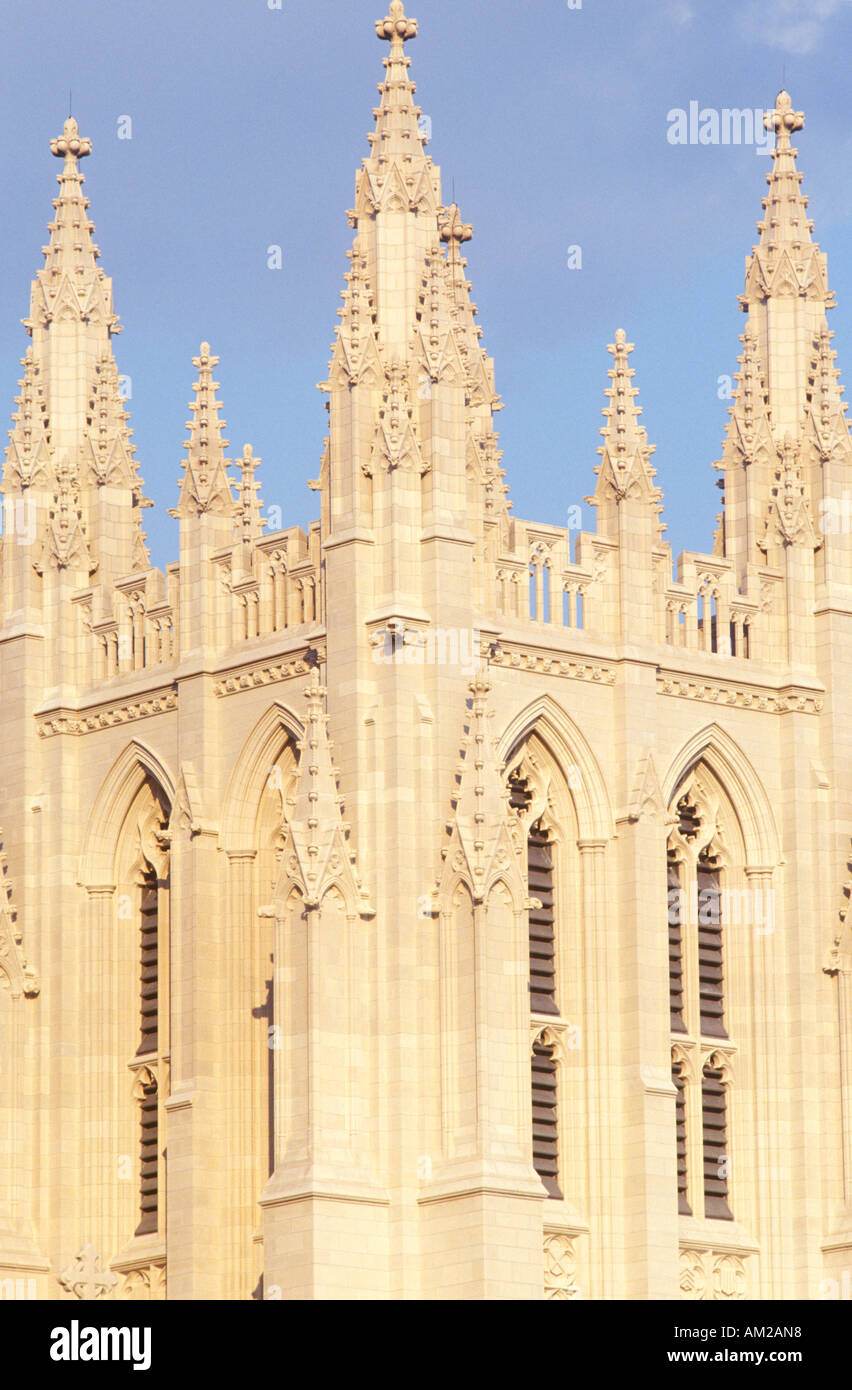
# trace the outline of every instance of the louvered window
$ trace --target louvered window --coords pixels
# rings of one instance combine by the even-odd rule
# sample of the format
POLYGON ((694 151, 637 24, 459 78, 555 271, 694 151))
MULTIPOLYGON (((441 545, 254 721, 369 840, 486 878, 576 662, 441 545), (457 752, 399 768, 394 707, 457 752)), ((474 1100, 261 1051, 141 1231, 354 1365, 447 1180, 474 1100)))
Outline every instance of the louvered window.
POLYGON ((670 1026, 672 1031, 686 1033, 683 1009, 683 923, 681 882, 677 865, 669 863, 668 868, 668 906, 670 1026))
POLYGON ((728 1200, 727 1108, 725 1088, 720 1071, 708 1068, 704 1072, 702 1084, 704 1200, 705 1216, 709 1218, 733 1219, 728 1200))
POLYGON ((674 1063, 672 1071, 672 1078, 677 1091, 676 1104, 676 1137, 678 1200, 678 1210, 680 1214, 691 1215, 692 1211, 688 1199, 687 1135, 686 1118, 686 1085, 682 1072, 682 1063, 674 1063))
POLYGON ((158 1097, 156 1081, 152 1081, 142 1087, 140 1106, 140 1221, 135 1234, 155 1232, 158 1228, 158 1097))
POLYGON ((669 839, 667 859, 670 1029, 673 1044, 685 1039, 692 1056, 708 1055, 701 1043, 702 1038, 726 1039, 712 1059, 719 1067, 706 1069, 699 1082, 689 1085, 682 1052, 671 1070, 675 1091, 676 1154, 678 1211, 685 1215, 730 1220, 727 1089, 721 1070, 738 1049, 728 1041, 726 984, 727 954, 731 944, 727 931, 724 883, 736 882, 739 870, 731 854, 735 837, 725 836, 721 818, 722 792, 709 768, 698 764, 676 802, 676 822, 669 839))
POLYGON ((537 1041, 533 1046, 532 1067, 532 1115, 533 1137, 533 1165, 550 1197, 561 1198, 562 1194, 558 1182, 558 1137, 556 1065, 553 1054, 553 1047, 537 1041))
POLYGON ((530 908, 529 915, 530 993, 532 1012, 554 1014, 559 1012, 555 997, 555 947, 553 862, 548 833, 538 821, 530 830, 528 838, 528 871, 530 896, 540 902, 542 906, 530 908))
MULTIPOLYGON (((560 1012, 556 1002, 555 971, 555 912, 553 855, 549 832, 543 827, 540 818, 528 831, 527 852, 528 882, 530 897, 538 900, 542 906, 529 909, 528 918, 529 942, 529 978, 531 1012, 556 1015, 560 1012)), ((515 777, 510 784, 510 804, 517 810, 526 809, 532 797, 525 781, 515 777)))
POLYGON ((698 953, 701 1033, 711 1036, 725 1037, 722 927, 722 899, 719 870, 707 862, 702 854, 697 867, 698 919, 698 953))
POLYGON ((151 869, 143 880, 141 888, 140 923, 140 1039, 137 1055, 157 1051, 158 1045, 158 1013, 159 1001, 158 978, 158 889, 156 876, 151 869))

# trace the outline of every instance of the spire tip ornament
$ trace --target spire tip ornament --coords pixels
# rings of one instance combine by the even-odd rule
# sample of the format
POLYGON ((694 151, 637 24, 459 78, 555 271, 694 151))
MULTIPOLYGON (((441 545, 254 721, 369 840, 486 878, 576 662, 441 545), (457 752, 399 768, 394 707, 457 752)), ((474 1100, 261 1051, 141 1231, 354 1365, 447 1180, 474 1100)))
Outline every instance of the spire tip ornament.
POLYGON ((376 21, 376 33, 379 40, 390 41, 392 50, 401 50, 405 41, 416 38, 418 30, 417 20, 406 18, 404 11, 404 6, 400 0, 391 0, 388 16, 383 20, 376 21))
POLYGON ((79 136, 78 124, 75 118, 69 115, 64 124, 62 135, 51 140, 50 145, 51 152, 54 156, 71 160, 83 158, 92 153, 92 141, 88 138, 79 136))
POLYGON ((782 89, 777 95, 775 108, 764 115, 764 126, 767 130, 775 128, 776 136, 776 148, 789 148, 791 134, 804 127, 804 113, 800 111, 793 111, 791 98, 788 92, 782 89))

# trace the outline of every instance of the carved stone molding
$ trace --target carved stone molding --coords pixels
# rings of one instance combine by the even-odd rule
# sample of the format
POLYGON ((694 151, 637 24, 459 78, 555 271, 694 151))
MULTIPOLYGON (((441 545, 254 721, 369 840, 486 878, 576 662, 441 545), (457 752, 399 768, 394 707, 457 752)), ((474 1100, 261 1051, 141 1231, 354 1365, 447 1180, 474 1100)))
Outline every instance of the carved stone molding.
POLYGON ((548 1020, 546 1023, 540 1020, 536 1020, 531 1023, 529 1033, 531 1054, 536 1044, 553 1048, 554 1061, 561 1062, 566 1060, 566 1051, 576 1050, 580 1047, 581 1031, 580 1026, 563 1020, 548 1020))
POLYGON ((516 643, 502 641, 492 644, 489 638, 483 645, 483 657, 489 659, 490 666, 532 671, 543 674, 549 674, 607 685, 615 685, 615 669, 602 663, 578 660, 557 654, 520 646, 516 643))
POLYGON ((226 676, 214 683, 214 693, 219 697, 224 697, 247 689, 251 689, 286 680, 306 674, 317 664, 325 661, 325 650, 312 648, 312 655, 309 661, 307 651, 296 656, 276 662, 266 662, 247 668, 226 676))
POLYGON ((815 695, 811 692, 791 688, 779 691, 763 687, 743 687, 674 676, 661 672, 656 679, 659 694, 778 714, 794 711, 815 714, 822 712, 824 702, 821 696, 815 695))
POLYGON ((544 1292, 546 1300, 568 1300, 577 1298, 581 1292, 576 1280, 577 1270, 577 1259, 574 1239, 567 1234, 550 1232, 544 1235, 544 1292))
POLYGON ((736 1052, 732 1047, 723 1047, 715 1046, 701 1049, 701 1074, 707 1069, 719 1071, 722 1085, 726 1087, 732 1084, 734 1077, 734 1071, 736 1052))
POLYGON ((686 1247, 681 1249, 679 1285, 681 1298, 688 1301, 710 1301, 745 1300, 748 1284, 747 1257, 739 1253, 686 1247))
POLYGON ((95 1300, 109 1297, 118 1281, 117 1275, 112 1271, 97 1268, 101 1257, 91 1244, 87 1244, 77 1255, 74 1260, 58 1277, 58 1282, 74 1297, 81 1300, 95 1300))
POLYGON ((38 721, 38 736, 45 738, 57 735, 82 735, 156 715, 177 710, 178 696, 176 689, 160 692, 135 701, 106 706, 88 714, 62 711, 38 721))
POLYGON ((695 1042, 685 1038, 678 1041, 672 1045, 671 1053, 672 1069, 679 1068, 681 1077, 687 1081, 696 1081, 699 1075, 698 1064, 698 1056, 695 1042))
POLYGON ((2 832, 0 832, 0 876, 3 882, 3 889, 0 893, 0 986, 9 990, 13 998, 38 996, 40 989, 40 984, 35 971, 29 964, 23 949, 23 939, 21 927, 14 905, 6 858, 2 843, 2 832))
POLYGON ((117 1294, 118 1299, 137 1301, 163 1301, 166 1296, 166 1266, 163 1260, 138 1265, 138 1267, 122 1271, 122 1282, 117 1294))

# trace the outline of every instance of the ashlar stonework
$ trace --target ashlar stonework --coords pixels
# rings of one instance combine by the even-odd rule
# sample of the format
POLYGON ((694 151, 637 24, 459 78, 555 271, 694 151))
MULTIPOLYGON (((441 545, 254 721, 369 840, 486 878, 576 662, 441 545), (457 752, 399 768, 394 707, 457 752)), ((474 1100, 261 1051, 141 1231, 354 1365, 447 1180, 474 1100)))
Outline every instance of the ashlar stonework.
POLYGON ((513 517, 495 426, 499 402, 465 272, 472 233, 425 150, 406 48, 418 31, 397 0, 376 30, 389 47, 369 155, 356 176, 352 247, 327 380, 328 434, 317 481, 319 520, 269 533, 260 501, 263 467, 248 445, 229 459, 213 352, 200 344, 178 501, 180 557, 163 572, 150 566, 141 520, 146 501, 118 379, 112 285, 100 268, 79 165, 92 149, 71 117, 51 147, 61 166, 44 265, 33 281, 22 375, 3 476, 1 825, 5 896, 0 903, 0 1292, 50 1299, 766 1299, 815 1297, 852 1262, 852 941, 846 916, 852 812, 852 533, 826 521, 850 487, 852 449, 826 314, 833 301, 790 142, 804 121, 783 91, 766 119, 776 141, 758 240, 747 263, 737 387, 719 463, 722 504, 711 552, 672 558, 624 330, 613 333, 590 533, 513 517))

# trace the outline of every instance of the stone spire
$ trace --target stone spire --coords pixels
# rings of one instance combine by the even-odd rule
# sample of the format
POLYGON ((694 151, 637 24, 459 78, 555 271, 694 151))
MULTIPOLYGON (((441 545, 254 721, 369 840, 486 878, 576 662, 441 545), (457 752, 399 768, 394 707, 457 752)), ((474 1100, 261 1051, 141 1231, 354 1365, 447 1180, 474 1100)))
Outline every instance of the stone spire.
POLYGON ((198 356, 191 359, 198 372, 198 379, 193 383, 194 397, 189 406, 193 416, 186 426, 190 433, 189 439, 183 442, 188 456, 180 463, 185 472, 180 485, 179 506, 169 514, 181 518, 206 514, 229 515, 233 514, 233 499, 227 467, 230 462, 223 453, 229 442, 221 436, 226 422, 219 418, 220 401, 215 396, 220 384, 213 380, 212 372, 219 361, 219 357, 211 356, 209 343, 202 342, 198 356))
POLYGON ((766 516, 776 517, 771 533, 810 539, 816 506, 838 481, 825 476, 819 441, 823 427, 815 419, 836 421, 839 398, 836 373, 827 356, 829 337, 826 316, 835 299, 828 287, 826 258, 815 241, 791 137, 804 126, 804 113, 794 110, 789 94, 782 90, 763 124, 777 134, 762 219, 758 223, 759 240, 746 262, 745 292, 739 299, 741 309, 748 315, 735 400, 730 415, 720 466, 724 471, 724 553, 737 561, 743 576, 744 566, 765 564, 766 516), (812 514, 807 526, 791 519, 800 513, 797 497, 812 514))
POLYGON ((78 161, 90 155, 92 150, 92 140, 80 136, 77 121, 71 115, 64 123, 63 135, 51 141, 50 148, 54 156, 63 160, 63 170, 57 177, 60 187, 60 197, 54 200, 55 218, 49 225, 50 241, 45 251, 46 263, 41 277, 43 282, 57 288, 65 276, 69 277, 73 286, 78 279, 89 282, 92 272, 98 275, 97 260, 101 253, 91 237, 94 227, 88 216, 89 200, 83 195, 82 188, 85 179, 78 167, 78 161))
POLYGON ((606 348, 615 360, 607 374, 612 384, 604 391, 609 403, 602 411, 606 422, 600 432, 605 442, 596 449, 602 460, 595 470, 599 480, 591 503, 598 508, 598 529, 605 534, 614 534, 612 529, 618 509, 627 498, 642 502, 654 520, 654 536, 659 541, 664 528, 658 519, 662 508, 662 492, 653 482, 657 472, 649 463, 656 446, 648 444, 646 429, 638 422, 642 411, 635 401, 639 390, 631 385, 635 372, 628 364, 635 344, 628 343, 623 329, 618 329, 613 343, 606 348))
POLYGON ((796 166, 797 151, 791 144, 791 134, 804 126, 804 114, 793 110, 790 96, 784 90, 778 94, 775 109, 765 115, 765 126, 776 131, 776 145, 772 152, 773 168, 766 176, 769 189, 762 202, 764 216, 758 223, 759 241, 746 261, 745 293, 738 302, 756 329, 758 355, 764 370, 774 434, 779 447, 788 432, 799 435, 814 345, 825 325, 826 312, 834 306, 834 294, 828 287, 826 258, 813 239, 813 223, 807 214, 808 201, 801 191, 802 176, 796 166))
POLYGON ((797 150, 791 146, 791 134, 804 127, 804 114, 793 110, 789 94, 782 90, 777 97, 775 109, 764 116, 764 126, 776 131, 776 145, 772 153, 773 169, 766 175, 770 193, 762 201, 765 217, 757 224, 760 238, 747 263, 745 305, 754 297, 796 292, 824 303, 832 297, 827 287, 825 258, 812 238, 814 224, 807 214, 808 200, 801 192, 802 175, 796 167, 797 150))
POLYGON ((471 534, 480 554, 485 518, 507 510, 492 415, 501 406, 494 389, 493 365, 482 347, 461 250, 473 233, 456 206, 442 205, 440 172, 426 153, 421 109, 415 103, 405 44, 416 36, 417 26, 396 0, 375 30, 390 46, 368 155, 356 177, 355 203, 348 216, 355 233, 328 379, 320 388, 329 391, 329 444, 320 474, 325 529, 333 536, 376 532, 381 538, 376 554, 376 604, 405 602, 412 612, 430 581, 418 573, 436 551, 412 547, 409 540, 423 529, 431 538, 470 543, 471 534), (389 422, 398 415, 405 428, 397 442, 389 422))
POLYGON ((76 119, 68 117, 61 135, 50 142, 51 153, 62 162, 43 266, 32 282, 29 315, 23 322, 33 342, 23 361, 24 371, 3 479, 6 495, 24 495, 28 530, 41 542, 38 561, 18 547, 4 557, 4 606, 9 613, 24 607, 35 618, 43 608, 47 591, 32 576, 56 569, 61 579, 41 617, 54 625, 60 621, 66 583, 96 576, 105 612, 112 609, 111 585, 117 577, 149 566, 139 514, 148 503, 143 496, 110 340, 120 330, 112 299, 112 284, 100 268, 79 161, 91 153, 92 141, 80 135, 76 119))
POLYGON ((404 42, 415 39, 418 31, 417 20, 406 18, 401 0, 392 0, 387 18, 376 22, 376 32, 379 39, 390 42, 389 56, 384 59, 386 74, 385 81, 379 85, 381 103, 376 112, 376 132, 368 137, 372 147, 372 157, 380 166, 387 165, 398 159, 404 165, 415 154, 423 156, 423 143, 418 126, 418 119, 422 113, 415 105, 413 99, 417 87, 407 78, 411 59, 404 52, 404 42))

